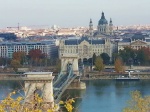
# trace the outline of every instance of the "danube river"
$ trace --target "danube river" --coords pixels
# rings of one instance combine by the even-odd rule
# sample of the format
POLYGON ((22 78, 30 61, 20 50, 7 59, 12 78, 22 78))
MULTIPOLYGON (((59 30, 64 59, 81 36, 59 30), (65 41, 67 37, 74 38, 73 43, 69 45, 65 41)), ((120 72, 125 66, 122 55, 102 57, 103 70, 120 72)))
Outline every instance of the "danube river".
POLYGON ((89 81, 85 81, 87 87, 86 90, 67 90, 65 94, 64 93, 64 98, 66 94, 67 98, 70 94, 71 97, 75 97, 78 99, 75 104, 75 112, 121 112, 124 107, 127 106, 127 101, 131 98, 130 96, 130 92, 135 90, 139 90, 142 94, 143 95, 150 95, 150 88, 149 90, 150 84, 150 80, 132 81, 124 81, 106 80, 93 80, 89 81))
MULTIPOLYGON (((130 98, 130 92, 135 90, 139 90, 142 94, 143 95, 150 95, 150 88, 149 90, 150 84, 150 80, 132 81, 124 81, 126 82, 121 81, 109 80, 93 80, 89 81, 85 81, 86 85, 86 90, 68 90, 63 94, 62 98, 65 99, 70 97, 71 98, 76 98, 76 101, 74 105, 75 109, 75 111, 73 112, 121 112, 124 107, 127 106, 127 102, 130 98)), ((11 91, 13 91, 13 88, 17 88, 15 87, 17 86, 13 87, 10 85, 0 84, 0 99, 2 99, 11 91)), ((22 91, 21 92, 16 95, 16 96, 21 95, 22 91)))

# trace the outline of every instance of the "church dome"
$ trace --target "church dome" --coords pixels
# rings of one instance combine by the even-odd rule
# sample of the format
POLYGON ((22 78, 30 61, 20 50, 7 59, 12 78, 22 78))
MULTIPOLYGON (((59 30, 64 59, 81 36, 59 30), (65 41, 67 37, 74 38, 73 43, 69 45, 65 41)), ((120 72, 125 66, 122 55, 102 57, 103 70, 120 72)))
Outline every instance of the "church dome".
POLYGON ((98 25, 108 24, 107 19, 106 21, 103 11, 102 14, 101 18, 98 23, 98 25))

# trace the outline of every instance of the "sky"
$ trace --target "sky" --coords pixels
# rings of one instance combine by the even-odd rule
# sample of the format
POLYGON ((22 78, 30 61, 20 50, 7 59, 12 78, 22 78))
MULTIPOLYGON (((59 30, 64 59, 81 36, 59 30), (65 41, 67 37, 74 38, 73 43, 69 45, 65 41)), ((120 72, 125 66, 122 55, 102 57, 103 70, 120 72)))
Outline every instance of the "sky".
POLYGON ((127 25, 144 25, 149 24, 150 26, 150 8, 149 3, 150 5, 150 0, 0 0, 0 28, 13 27, 14 27, 18 25, 19 22, 20 26, 48 26, 57 25, 61 27, 76 27, 81 26, 88 27, 90 19, 91 18, 93 22, 93 25, 96 27, 101 16, 102 10, 105 14, 105 16, 108 21, 111 17, 113 22, 114 26, 127 25))

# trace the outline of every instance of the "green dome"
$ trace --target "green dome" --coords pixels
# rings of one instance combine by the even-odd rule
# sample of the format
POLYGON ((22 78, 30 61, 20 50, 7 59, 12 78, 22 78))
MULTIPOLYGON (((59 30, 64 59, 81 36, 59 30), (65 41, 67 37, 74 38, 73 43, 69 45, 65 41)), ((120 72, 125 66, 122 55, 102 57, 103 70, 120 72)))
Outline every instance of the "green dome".
POLYGON ((98 25, 108 24, 107 19, 106 21, 103 11, 102 14, 101 18, 98 23, 98 25))

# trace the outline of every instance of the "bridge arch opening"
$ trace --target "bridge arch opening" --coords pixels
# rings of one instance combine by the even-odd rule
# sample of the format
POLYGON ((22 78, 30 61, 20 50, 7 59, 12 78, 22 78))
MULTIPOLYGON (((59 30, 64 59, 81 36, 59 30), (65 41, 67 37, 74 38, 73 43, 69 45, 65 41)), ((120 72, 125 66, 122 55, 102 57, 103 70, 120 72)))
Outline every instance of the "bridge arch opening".
POLYGON ((35 88, 37 89, 33 92, 34 94, 34 98, 36 94, 37 95, 39 96, 37 97, 42 97, 43 92, 42 91, 41 89, 35 88))

